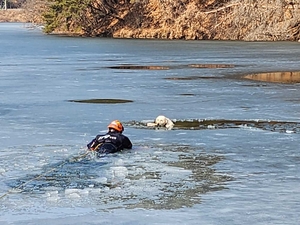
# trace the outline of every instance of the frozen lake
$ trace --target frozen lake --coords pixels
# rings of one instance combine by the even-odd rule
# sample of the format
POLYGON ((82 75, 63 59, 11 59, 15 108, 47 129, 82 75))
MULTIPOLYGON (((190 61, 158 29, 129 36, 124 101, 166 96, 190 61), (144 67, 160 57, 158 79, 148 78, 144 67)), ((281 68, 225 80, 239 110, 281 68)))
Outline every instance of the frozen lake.
POLYGON ((297 77, 300 70, 300 44, 292 42, 241 42, 144 40, 63 37, 43 34, 38 30, 27 29, 24 24, 0 23, 0 208, 0 224, 126 224, 130 225, 149 224, 212 224, 234 225, 298 224, 300 220, 300 83, 267 82, 245 79, 244 75, 262 72, 295 72, 297 77), (99 133, 104 133, 109 122, 118 118, 125 126, 125 133, 135 145, 132 150, 98 159, 91 155, 82 158, 86 144, 99 133), (142 122, 152 120, 161 113, 175 121, 175 130, 147 129, 142 122), (114 100, 128 100, 128 103, 104 104, 89 102, 107 99, 114 100))

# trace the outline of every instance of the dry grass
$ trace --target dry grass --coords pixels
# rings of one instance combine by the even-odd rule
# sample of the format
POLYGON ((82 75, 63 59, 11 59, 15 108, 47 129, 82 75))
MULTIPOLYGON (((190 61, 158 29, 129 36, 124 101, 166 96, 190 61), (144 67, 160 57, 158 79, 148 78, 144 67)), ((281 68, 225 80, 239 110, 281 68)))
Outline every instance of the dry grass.
POLYGON ((42 24, 43 22, 42 15, 46 9, 47 7, 47 5, 45 0, 27 0, 22 6, 26 12, 26 17, 29 22, 36 24, 42 24))
POLYGON ((224 23, 223 30, 225 38, 232 39, 241 39, 249 41, 260 40, 268 40, 272 41, 279 40, 299 40, 299 34, 297 36, 297 29, 299 33, 300 14, 300 0, 295 0, 294 2, 283 0, 262 0, 258 1, 248 0, 242 0, 239 4, 232 9, 230 15, 225 16, 227 23, 224 23))
MULTIPOLYGON (((147 20, 153 22, 149 25, 146 21, 142 21, 140 27, 128 26, 120 27, 114 34, 118 37, 130 32, 130 37, 147 38, 190 39, 207 39, 230 40, 244 40, 249 41, 266 40, 270 41, 285 40, 299 40, 300 22, 300 0, 233 0, 229 1, 223 0, 204 0, 200 1, 192 0, 151 0, 145 2, 143 15, 147 14, 147 20)), ((138 18, 141 12, 131 12, 138 18)), ((125 24, 131 24, 128 20, 125 24)))
POLYGON ((24 9, 8 9, 6 10, 0 10, 0 22, 29 22, 27 18, 26 13, 24 9))
MULTIPOLYGON (((108 34, 114 37, 137 38, 187 39, 200 39, 260 41, 270 41, 287 40, 298 41, 300 38, 300 0, 132 0, 128 1, 109 1, 109 7, 113 13, 107 12, 104 17, 95 12, 89 11, 80 25, 86 34, 95 36, 108 34)), ((23 12, 18 15, 3 11, 0 11, 0 21, 12 22, 15 21, 23 21, 35 23, 42 23, 41 14, 45 9, 45 0, 27 0, 27 5, 23 6, 26 10, 26 16, 23 12)), ((100 5, 108 1, 94 0, 94 3, 100 5)))

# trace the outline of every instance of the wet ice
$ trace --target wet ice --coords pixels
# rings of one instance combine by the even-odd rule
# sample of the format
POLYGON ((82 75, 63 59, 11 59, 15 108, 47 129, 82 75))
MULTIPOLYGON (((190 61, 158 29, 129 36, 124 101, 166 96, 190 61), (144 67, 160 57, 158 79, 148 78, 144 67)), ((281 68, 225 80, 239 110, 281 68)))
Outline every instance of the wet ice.
POLYGON ((299 84, 273 83, 244 79, 242 75, 271 71, 299 71, 299 43, 264 43, 232 42, 135 40, 88 38, 71 38, 42 35, 39 31, 27 30, 17 24, 1 24, 1 41, 0 124, 1 147, 0 152, 0 193, 16 190, 1 200, 1 223, 24 224, 32 223, 43 224, 81 224, 94 221, 113 224, 121 221, 128 224, 154 223, 197 224, 201 221, 206 224, 231 224, 237 221, 242 225, 271 223, 296 224, 299 220, 298 207, 299 191, 296 187, 299 180, 299 99, 299 84), (125 123, 125 132, 134 143, 134 149, 98 159, 88 156, 81 160, 68 160, 84 152, 86 144, 97 134, 105 132, 108 123, 114 119, 119 119, 125 123), (184 124, 183 128, 169 131, 149 129, 130 123, 136 121, 152 120, 161 113, 184 124), (125 104, 83 104, 67 101, 71 99, 87 100, 122 99, 133 101, 125 104), (219 65, 235 65, 227 68, 194 68, 181 65, 219 65), (128 64, 138 66, 133 69, 111 69, 119 66, 128 64), (153 65, 168 69, 160 70, 146 69, 153 65), (4 45, 13 42, 14 49, 4 45), (195 126, 190 124, 194 119, 198 121, 195 126), (30 44, 34 39, 34 49, 30 44))

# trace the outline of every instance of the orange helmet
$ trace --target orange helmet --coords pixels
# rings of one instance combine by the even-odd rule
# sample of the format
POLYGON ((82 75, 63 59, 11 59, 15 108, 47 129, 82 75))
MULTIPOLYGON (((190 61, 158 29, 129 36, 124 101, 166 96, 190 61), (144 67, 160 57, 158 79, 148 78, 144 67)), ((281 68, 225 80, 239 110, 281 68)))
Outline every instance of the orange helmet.
POLYGON ((124 128, 122 124, 119 120, 115 120, 111 122, 108 126, 108 128, 111 128, 117 131, 122 132, 124 131, 124 128))

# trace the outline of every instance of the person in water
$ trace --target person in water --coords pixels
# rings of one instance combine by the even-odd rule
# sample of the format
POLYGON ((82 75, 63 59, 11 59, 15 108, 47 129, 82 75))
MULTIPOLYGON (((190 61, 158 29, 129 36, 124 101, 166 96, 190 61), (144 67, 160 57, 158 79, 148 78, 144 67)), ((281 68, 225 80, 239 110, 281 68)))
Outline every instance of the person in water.
POLYGON ((127 136, 123 135, 124 128, 122 124, 119 120, 113 120, 108 126, 108 131, 106 134, 102 135, 97 135, 87 146, 89 150, 95 151, 99 154, 103 154, 114 153, 118 152, 124 149, 130 149, 132 148, 132 144, 130 140, 127 136))

